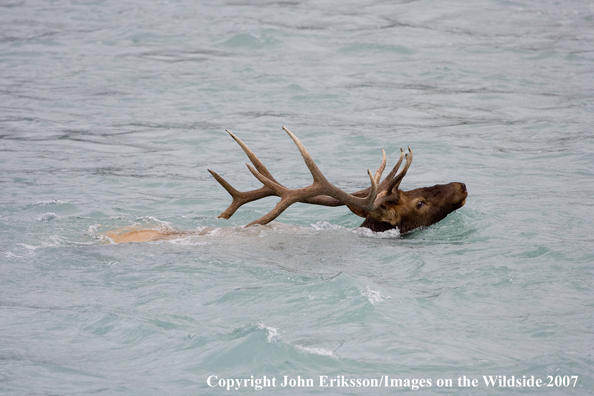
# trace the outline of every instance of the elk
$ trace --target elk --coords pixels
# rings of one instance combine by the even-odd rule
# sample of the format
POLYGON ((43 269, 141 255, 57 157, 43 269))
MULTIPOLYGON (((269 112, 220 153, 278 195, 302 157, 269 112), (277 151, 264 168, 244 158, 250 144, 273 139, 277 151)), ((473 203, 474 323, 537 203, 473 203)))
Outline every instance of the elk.
MULTIPOLYGON (((227 129, 228 134, 239 144, 253 165, 246 164, 251 173, 264 185, 256 190, 240 192, 214 171, 207 169, 211 174, 232 197, 232 201, 228 208, 220 214, 218 218, 228 219, 243 205, 268 196, 277 196, 281 199, 270 212, 245 226, 262 225, 267 224, 275 219, 293 204, 298 202, 333 207, 346 205, 351 212, 365 219, 361 226, 379 232, 396 229, 403 233, 436 223, 464 205, 468 194, 465 184, 457 182, 405 191, 399 188, 413 160, 412 150, 408 146, 408 154, 401 149, 400 157, 393 169, 381 180, 386 164, 386 153, 382 148, 382 163, 374 175, 367 169, 371 187, 349 194, 328 181, 298 138, 286 128, 282 127, 298 148, 313 178, 313 183, 309 186, 296 189, 289 189, 277 181, 250 148, 240 139, 227 129), (404 167, 398 172, 404 159, 404 167)), ((115 242, 145 241, 171 238, 190 232, 162 232, 154 230, 135 230, 131 232, 118 233, 113 231, 107 234, 115 242)))

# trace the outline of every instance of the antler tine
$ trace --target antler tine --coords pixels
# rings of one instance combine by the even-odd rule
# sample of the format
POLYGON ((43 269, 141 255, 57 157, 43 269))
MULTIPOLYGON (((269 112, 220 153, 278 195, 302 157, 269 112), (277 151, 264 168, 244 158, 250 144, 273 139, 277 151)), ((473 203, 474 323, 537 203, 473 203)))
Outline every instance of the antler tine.
POLYGON ((312 186, 316 185, 319 186, 319 193, 316 195, 328 195, 339 200, 345 204, 367 210, 371 210, 374 206, 374 201, 377 195, 377 184, 369 169, 368 171, 371 181, 372 186, 369 193, 366 197, 360 198, 341 190, 328 181, 317 166, 310 155, 297 137, 285 127, 283 126, 283 130, 290 136, 298 148, 304 160, 314 179, 314 183, 312 186))
MULTIPOLYGON (((245 192, 241 192, 232 187, 229 183, 215 172, 209 169, 208 170, 211 174, 227 191, 232 197, 232 202, 227 209, 218 216, 216 217, 227 219, 231 217, 239 207, 245 204, 268 196, 277 195, 273 190, 265 186, 258 189, 245 192)), ((226 131, 240 146, 257 169, 269 179, 270 179, 276 183, 278 183, 259 159, 247 145, 230 131, 226 129, 226 131)))
MULTIPOLYGON (((400 166, 402 162, 404 157, 404 153, 401 148, 401 154, 399 160, 390 172, 380 184, 379 182, 378 173, 379 172, 381 177, 380 169, 383 171, 382 167, 386 167, 382 160, 382 164, 376 173, 376 180, 379 184, 378 187, 378 192, 384 191, 389 182, 390 182, 396 173, 400 166)), ((351 193, 353 195, 359 197, 366 196, 369 194, 371 187, 351 193)))
POLYGON ((260 189, 245 192, 241 192, 232 187, 229 183, 215 172, 209 169, 208 170, 211 174, 232 197, 232 202, 227 209, 218 216, 218 218, 229 219, 235 212, 238 208, 247 203, 269 196, 276 195, 276 193, 264 185, 260 189))
MULTIPOLYGON (((405 157, 406 157, 406 161, 403 169, 399 172, 397 176, 392 179, 389 183, 386 189, 386 196, 391 195, 395 189, 397 190, 402 180, 406 174, 412 162, 413 158, 413 153, 410 147, 408 147, 408 152, 405 157)), ((398 164, 399 165, 402 160, 402 155, 401 159, 398 164)))
POLYGON ((258 171, 269 179, 276 182, 276 181, 272 175, 255 154, 245 143, 230 131, 227 129, 226 131, 240 146, 258 171))
POLYGON ((228 193, 233 197, 242 195, 241 194, 241 192, 232 187, 227 181, 215 172, 210 169, 207 169, 212 176, 218 181, 221 186, 225 188, 228 193))
POLYGON ((277 182, 273 179, 267 177, 261 174, 258 170, 254 169, 250 164, 246 163, 246 165, 250 171, 260 182, 280 196, 287 193, 290 190, 277 182))
POLYGON ((296 145, 300 152, 303 158, 315 181, 320 182, 326 181, 326 179, 318 167, 313 160, 311 156, 307 151, 304 146, 300 141, 293 133, 283 126, 282 129, 289 135, 296 145))
POLYGON ((376 183, 380 183, 381 176, 384 170, 385 170, 386 162, 386 154, 384 150, 382 148, 382 161, 380 166, 376 172, 374 177, 376 182, 376 183))
POLYGON ((401 147, 401 149, 400 158, 390 172, 380 184, 379 186, 379 190, 382 191, 386 190, 387 185, 389 184, 392 179, 393 181, 393 179, 401 165, 405 155, 404 152, 401 147))
MULTIPOLYGON (((367 198, 367 202, 366 207, 371 209, 375 208, 375 201, 377 197, 378 191, 378 184, 376 178, 373 177, 369 169, 367 171, 370 178, 371 184, 371 190, 367 198)), ((384 157, 384 161, 383 161, 385 164, 385 154, 384 157)))

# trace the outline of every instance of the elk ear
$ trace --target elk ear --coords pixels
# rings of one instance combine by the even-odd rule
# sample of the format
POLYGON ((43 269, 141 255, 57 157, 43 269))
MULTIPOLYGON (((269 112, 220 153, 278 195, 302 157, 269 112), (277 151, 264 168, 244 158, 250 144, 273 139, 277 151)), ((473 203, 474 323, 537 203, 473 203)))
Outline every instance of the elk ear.
POLYGON ((383 202, 391 206, 395 206, 403 203, 404 201, 402 190, 399 189, 397 190, 384 198, 383 197, 383 202))
POLYGON ((386 200, 383 204, 379 213, 381 220, 389 223, 396 227, 400 225, 402 221, 402 216, 403 212, 406 212, 405 206, 406 202, 406 198, 401 194, 401 190, 399 190, 386 199, 386 200))
POLYGON ((399 227, 401 223, 401 214, 396 210, 390 210, 387 217, 385 221, 389 222, 391 224, 396 227, 399 227))

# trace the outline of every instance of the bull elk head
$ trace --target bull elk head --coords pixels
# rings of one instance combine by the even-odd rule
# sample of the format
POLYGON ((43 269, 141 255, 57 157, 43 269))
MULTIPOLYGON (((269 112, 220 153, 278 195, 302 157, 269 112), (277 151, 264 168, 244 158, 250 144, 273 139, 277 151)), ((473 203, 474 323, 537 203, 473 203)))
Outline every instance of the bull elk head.
POLYGON ((279 183, 247 145, 231 132, 227 130, 231 137, 241 146, 254 166, 247 164, 250 171, 263 185, 259 189, 243 192, 237 190, 215 172, 209 169, 213 177, 229 192, 233 200, 229 207, 217 217, 226 219, 230 218, 238 208, 247 203, 269 196, 277 196, 281 199, 269 213, 247 225, 264 224, 271 222, 290 206, 297 202, 327 206, 340 206, 345 205, 355 214, 366 219, 361 226, 376 231, 384 231, 397 228, 403 233, 422 226, 428 226, 442 220, 450 213, 462 207, 468 194, 465 185, 457 182, 405 191, 399 189, 400 183, 405 176, 412 162, 413 154, 409 146, 406 156, 402 149, 399 161, 385 178, 380 182, 386 163, 386 155, 384 150, 381 164, 374 176, 367 170, 371 186, 366 189, 352 193, 348 193, 338 188, 327 180, 297 137, 285 127, 282 129, 289 135, 296 145, 313 177, 313 183, 306 188, 290 189, 279 183), (404 158, 405 166, 398 172, 404 158))

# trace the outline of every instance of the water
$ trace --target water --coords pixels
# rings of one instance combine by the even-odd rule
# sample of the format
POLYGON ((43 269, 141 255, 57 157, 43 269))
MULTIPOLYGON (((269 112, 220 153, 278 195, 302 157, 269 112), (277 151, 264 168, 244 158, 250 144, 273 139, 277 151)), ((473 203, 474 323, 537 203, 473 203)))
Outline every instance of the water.
POLYGON ((74 394, 137 395, 238 394, 208 385, 208 379, 277 377, 277 386, 255 391, 264 394, 391 394, 408 391, 420 394, 588 394, 594 385, 593 243, 594 7, 585 1, 318 1, 314 2, 58 1, 2 0, 0 8, 0 393, 11 395, 74 394), (430 228, 405 235, 371 233, 355 228, 363 221, 345 209, 294 205, 269 227, 241 228, 274 207, 273 197, 244 206, 228 221, 215 218, 231 200, 205 169, 213 169, 243 191, 259 185, 245 167, 246 156, 223 130, 233 130, 256 152, 278 180, 292 187, 307 186, 311 179, 294 145, 280 129, 283 124, 297 134, 329 179, 348 192, 367 187, 366 169, 378 167, 383 147, 393 165, 401 147, 412 146, 416 157, 402 187, 407 189, 454 181, 465 182, 470 192, 466 206, 430 228), (205 235, 152 243, 113 245, 103 235, 109 229, 132 226, 210 231, 205 235), (412 382, 396 388, 320 387, 320 377, 354 379, 430 379, 432 385, 413 391, 412 382), (483 375, 527 376, 545 381, 579 376, 574 386, 495 388, 485 386, 483 375), (284 377, 315 380, 315 386, 289 389, 279 386, 284 377), (459 377, 479 380, 477 387, 460 388, 459 377), (452 387, 438 387, 439 380, 452 379, 452 387))

